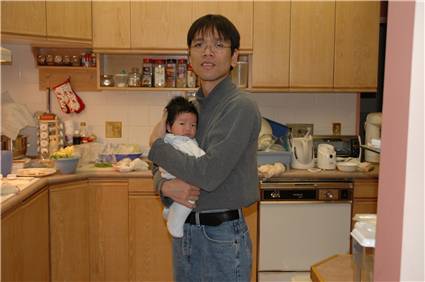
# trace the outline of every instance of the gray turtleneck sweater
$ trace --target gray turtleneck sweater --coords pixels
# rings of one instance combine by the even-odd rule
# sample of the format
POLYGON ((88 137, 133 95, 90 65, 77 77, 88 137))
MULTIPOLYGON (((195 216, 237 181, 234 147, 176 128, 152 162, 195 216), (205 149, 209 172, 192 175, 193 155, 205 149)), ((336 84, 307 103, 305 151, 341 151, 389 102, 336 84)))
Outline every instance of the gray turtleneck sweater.
MULTIPOLYGON (((248 206, 259 199, 256 151, 257 151, 258 137, 261 125, 261 117, 256 103, 247 97, 248 93, 241 92, 232 82, 229 75, 215 87, 206 98, 200 88, 196 94, 199 113, 198 127, 196 138, 201 148, 207 153, 199 159, 188 155, 173 148, 170 144, 166 144, 163 139, 158 139, 153 143, 149 153, 149 159, 153 162, 178 178, 201 189, 200 197, 197 203, 196 211, 223 209, 235 209, 248 206)), ((159 172, 154 177, 157 187, 162 185, 163 180, 159 180, 159 172)))

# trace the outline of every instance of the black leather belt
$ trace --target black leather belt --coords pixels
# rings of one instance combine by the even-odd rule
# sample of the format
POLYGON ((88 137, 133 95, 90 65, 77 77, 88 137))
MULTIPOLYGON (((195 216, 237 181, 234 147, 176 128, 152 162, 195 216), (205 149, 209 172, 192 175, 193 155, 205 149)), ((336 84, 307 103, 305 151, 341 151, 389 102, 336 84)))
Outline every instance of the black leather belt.
MULTIPOLYGON (((239 219, 239 211, 237 210, 230 210, 228 211, 212 213, 198 213, 199 215, 199 225, 217 226, 223 223, 224 222, 239 219)), ((191 212, 187 218, 185 222, 186 223, 193 224, 197 224, 196 221, 196 212, 191 212)))

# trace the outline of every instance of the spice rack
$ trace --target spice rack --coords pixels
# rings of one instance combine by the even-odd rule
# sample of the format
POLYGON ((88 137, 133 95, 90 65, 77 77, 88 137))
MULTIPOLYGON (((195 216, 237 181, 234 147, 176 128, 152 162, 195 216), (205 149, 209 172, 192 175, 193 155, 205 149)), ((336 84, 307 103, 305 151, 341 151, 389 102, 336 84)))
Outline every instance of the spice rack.
MULTIPOLYGON (((132 68, 137 68, 141 75, 141 81, 143 81, 143 63, 144 59, 148 58, 152 60, 163 60, 165 61, 170 59, 175 60, 176 64, 175 73, 176 71, 176 83, 177 85, 178 68, 178 60, 183 59, 187 61, 187 54, 184 52, 177 54, 150 54, 146 53, 140 54, 102 53, 97 55, 98 69, 97 78, 98 76, 97 86, 98 90, 111 90, 118 91, 116 90, 151 91, 153 92, 158 91, 177 91, 192 92, 197 90, 197 83, 195 87, 166 87, 164 82, 164 86, 156 87, 152 86, 150 87, 121 85, 119 88, 114 81, 114 86, 105 86, 102 82, 102 77, 105 75, 110 75, 110 79, 117 74, 125 73, 128 74, 132 73, 132 68)), ((163 73, 167 72, 167 67, 165 62, 163 73)), ((152 85, 155 85, 155 79, 152 77, 152 85)), ((152 68, 153 77, 155 72, 153 65, 152 68)), ((164 74, 164 81, 166 79, 166 75, 164 74)))
POLYGON ((90 53, 92 50, 85 48, 61 48, 39 47, 33 47, 32 50, 34 58, 34 62, 39 72, 39 90, 46 90, 47 88, 51 88, 65 81, 67 78, 71 78, 71 82, 72 86, 75 91, 98 91, 97 86, 97 68, 94 64, 87 66, 81 66, 81 53, 90 53), (47 59, 47 56, 51 56, 54 62, 48 65, 46 61, 42 62, 47 59), (61 62, 56 64, 54 60, 56 56, 61 58, 61 62), (79 62, 72 65, 72 59, 74 56, 79 62), (62 63, 65 57, 70 59, 70 63, 62 63))

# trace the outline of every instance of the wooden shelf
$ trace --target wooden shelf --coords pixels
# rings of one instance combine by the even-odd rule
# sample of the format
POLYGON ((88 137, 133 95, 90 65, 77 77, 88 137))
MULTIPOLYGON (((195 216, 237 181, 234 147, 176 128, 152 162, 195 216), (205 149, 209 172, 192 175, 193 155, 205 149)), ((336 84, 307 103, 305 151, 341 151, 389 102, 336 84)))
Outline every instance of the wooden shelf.
POLYGON ((40 69, 55 70, 70 70, 68 71, 77 70, 82 70, 91 71, 96 70, 96 67, 92 67, 74 66, 53 66, 37 65, 37 67, 40 71, 40 69))
POLYGON ((100 90, 111 90, 115 91, 119 90, 130 91, 135 91, 152 92, 175 91, 194 92, 198 90, 198 88, 169 88, 149 87, 106 87, 102 86, 97 88, 100 90))

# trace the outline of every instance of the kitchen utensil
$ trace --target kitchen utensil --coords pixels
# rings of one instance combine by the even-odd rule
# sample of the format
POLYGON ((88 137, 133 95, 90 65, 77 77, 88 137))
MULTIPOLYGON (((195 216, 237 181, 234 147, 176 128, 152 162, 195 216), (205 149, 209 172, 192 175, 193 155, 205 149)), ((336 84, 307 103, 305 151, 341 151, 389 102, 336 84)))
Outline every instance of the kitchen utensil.
POLYGON ((56 159, 55 161, 55 165, 56 167, 61 173, 66 174, 70 174, 75 173, 76 169, 78 164, 79 158, 64 158, 60 159, 56 159))
MULTIPOLYGON (((366 130, 365 139, 365 144, 368 145, 370 144, 372 139, 379 139, 380 141, 381 135, 381 134, 382 113, 369 113, 367 116, 365 124, 365 132, 366 130)), ((378 163, 380 159, 380 155, 376 153, 369 150, 365 150, 365 160, 369 162, 378 163)))
POLYGON ((357 170, 358 163, 352 162, 338 162, 336 165, 338 169, 339 170, 345 172, 353 172, 357 170))
POLYGON ((2 150, 1 153, 1 173, 3 177, 5 177, 9 174, 11 173, 12 165, 13 154, 12 151, 4 150, 2 150))
POLYGON ((19 169, 16 174, 17 176, 32 177, 41 177, 51 175, 55 173, 56 171, 56 169, 52 168, 25 168, 23 169, 19 169))
POLYGON ((311 135, 307 135, 304 137, 291 138, 289 139, 291 146, 292 156, 292 160, 291 164, 293 168, 300 169, 308 169, 314 167, 313 148, 313 140, 311 135))
POLYGON ((336 169, 336 152, 333 146, 329 144, 319 144, 318 146, 317 159, 317 164, 318 168, 324 169, 327 170, 332 170, 336 169))

